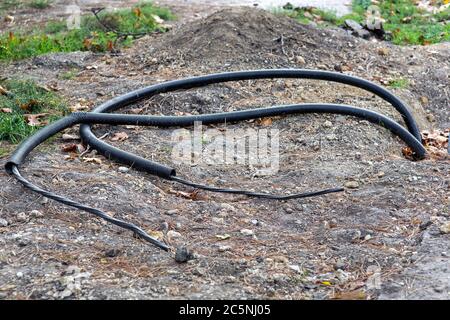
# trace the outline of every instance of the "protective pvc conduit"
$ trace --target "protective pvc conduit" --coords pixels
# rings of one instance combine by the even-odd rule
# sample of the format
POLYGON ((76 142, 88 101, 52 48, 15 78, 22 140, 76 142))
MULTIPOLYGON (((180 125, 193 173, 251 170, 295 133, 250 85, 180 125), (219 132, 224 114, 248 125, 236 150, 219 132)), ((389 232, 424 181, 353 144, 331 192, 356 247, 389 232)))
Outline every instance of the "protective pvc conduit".
POLYGON ((165 82, 134 91, 110 100, 88 113, 76 112, 43 128, 20 144, 5 165, 6 171, 11 174, 23 185, 29 189, 46 197, 90 213, 118 226, 132 231, 145 240, 166 251, 172 250, 168 245, 150 236, 143 230, 135 225, 110 216, 100 210, 82 204, 36 186, 21 175, 19 168, 30 152, 40 144, 58 132, 80 123, 80 133, 84 142, 108 158, 159 177, 194 187, 216 192, 230 193, 277 200, 284 200, 308 197, 343 191, 343 188, 333 188, 320 191, 286 195, 276 195, 232 189, 225 189, 199 184, 177 177, 175 169, 121 150, 102 141, 92 133, 90 125, 95 124, 126 125, 135 125, 165 127, 178 127, 191 126, 197 121, 207 124, 242 121, 265 117, 307 113, 329 113, 347 115, 360 118, 385 127, 405 142, 412 149, 415 159, 425 158, 426 151, 421 142, 421 136, 414 118, 406 105, 389 91, 367 80, 338 73, 323 71, 295 69, 275 69, 271 70, 240 71, 215 74, 165 82), (376 112, 347 105, 318 103, 285 105, 231 112, 186 116, 165 116, 114 114, 108 113, 158 94, 184 89, 190 89, 223 82, 259 79, 272 79, 275 78, 289 78, 325 80, 355 86, 373 93, 390 103, 401 115, 407 127, 405 128, 393 120, 376 112))

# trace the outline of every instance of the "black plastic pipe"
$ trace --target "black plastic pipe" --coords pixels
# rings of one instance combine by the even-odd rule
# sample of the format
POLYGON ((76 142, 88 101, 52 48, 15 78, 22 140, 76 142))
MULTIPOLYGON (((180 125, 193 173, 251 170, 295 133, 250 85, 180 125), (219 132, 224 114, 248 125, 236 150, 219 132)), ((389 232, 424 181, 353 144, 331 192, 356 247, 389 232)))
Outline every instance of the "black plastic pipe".
POLYGON ((329 193, 343 191, 342 187, 300 194, 281 196, 250 192, 242 190, 224 189, 197 184, 177 177, 174 169, 113 147, 97 138, 90 129, 90 124, 135 125, 140 125, 164 127, 176 127, 193 125, 197 121, 207 124, 242 121, 265 117, 305 113, 331 113, 348 115, 361 118, 385 127, 404 141, 412 150, 416 158, 421 159, 426 155, 426 151, 420 141, 420 133, 412 115, 404 103, 385 89, 366 80, 337 73, 323 71, 282 69, 280 70, 260 70, 223 73, 172 81, 155 85, 129 93, 109 101, 103 104, 89 113, 74 113, 45 127, 19 145, 5 165, 6 171, 11 174, 26 187, 40 194, 70 206, 89 212, 118 226, 131 230, 147 241, 166 251, 170 249, 167 245, 158 240, 151 237, 137 226, 119 219, 112 218, 100 210, 87 206, 45 190, 31 183, 21 175, 19 168, 31 151, 41 143, 53 135, 67 128, 77 124, 82 124, 80 128, 81 135, 84 141, 107 157, 160 177, 195 187, 217 192, 244 194, 250 196, 281 200, 315 196, 329 193), (400 113, 407 126, 408 130, 389 118, 376 112, 351 106, 334 104, 300 104, 262 108, 222 113, 178 117, 174 116, 159 116, 116 114, 108 114, 103 112, 110 112, 160 93, 183 89, 189 89, 222 82, 267 78, 304 78, 333 81, 356 86, 376 94, 393 105, 400 113))

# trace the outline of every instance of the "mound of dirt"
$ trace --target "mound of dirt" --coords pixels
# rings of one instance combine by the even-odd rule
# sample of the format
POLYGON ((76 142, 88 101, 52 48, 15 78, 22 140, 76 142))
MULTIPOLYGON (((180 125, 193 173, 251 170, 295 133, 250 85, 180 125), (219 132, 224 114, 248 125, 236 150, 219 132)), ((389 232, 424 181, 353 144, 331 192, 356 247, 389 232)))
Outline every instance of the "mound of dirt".
MULTIPOLYGON (((428 82, 429 71, 424 70, 417 53, 421 48, 396 47, 384 42, 373 42, 358 38, 339 28, 319 29, 311 25, 305 25, 284 16, 278 16, 264 10, 240 7, 221 10, 204 19, 180 26, 156 39, 142 39, 132 53, 138 56, 136 60, 144 62, 139 69, 151 69, 155 70, 163 65, 189 70, 188 75, 197 74, 204 74, 206 70, 223 71, 262 68, 302 68, 338 71, 362 77, 384 85, 399 78, 416 78, 409 82, 409 90, 395 90, 412 108, 422 129, 430 129, 430 123, 427 119, 427 113, 420 102, 421 96, 427 96, 429 101, 425 107, 435 106, 441 116, 433 120, 445 125, 449 120, 444 108, 438 107, 445 103, 446 96, 435 92, 437 88, 428 82), (420 76, 428 73, 428 77, 420 76)), ((428 66, 440 73, 439 61, 431 59, 428 66)), ((446 50, 432 53, 445 57, 446 50)), ((391 113, 385 108, 390 116, 395 117, 395 112, 391 113)), ((426 56, 431 53, 423 52, 426 56)))

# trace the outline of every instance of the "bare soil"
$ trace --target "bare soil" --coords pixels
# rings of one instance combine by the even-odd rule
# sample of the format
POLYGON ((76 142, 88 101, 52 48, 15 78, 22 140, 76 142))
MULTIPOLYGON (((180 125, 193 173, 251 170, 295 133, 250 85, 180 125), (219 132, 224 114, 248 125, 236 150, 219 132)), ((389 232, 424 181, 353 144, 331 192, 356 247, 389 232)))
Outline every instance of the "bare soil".
MULTIPOLYGON (((196 253, 196 259, 179 265, 166 253, 150 246, 126 232, 81 212, 44 199, 24 189, 4 172, 0 172, 0 217, 9 223, 0 229, 0 298, 7 299, 124 299, 210 298, 355 299, 450 298, 450 236, 439 229, 449 221, 450 159, 433 157, 416 162, 405 159, 401 151, 403 143, 382 127, 347 116, 321 115, 303 115, 226 125, 230 128, 280 129, 280 169, 277 175, 259 176, 259 168, 246 165, 185 165, 172 163, 172 130, 152 128, 96 126, 94 131, 108 141, 124 149, 175 167, 179 175, 197 182, 276 193, 316 190, 356 182, 357 187, 341 193, 308 199, 279 202, 203 192, 192 194, 193 190, 134 170, 119 172, 119 165, 92 152, 83 156, 67 157, 60 147, 67 142, 58 137, 39 148, 24 166, 24 173, 39 185, 136 223, 155 234, 162 234, 173 246, 186 245, 196 253), (116 132, 126 132, 129 138, 122 142, 110 141, 116 132), (253 230, 254 236, 243 235, 241 229, 253 230), (88 157, 100 159, 101 163, 89 161, 88 157)), ((318 29, 253 8, 233 8, 219 11, 203 19, 177 23, 169 33, 143 38, 117 55, 97 55, 90 53, 53 54, 1 66, 6 77, 30 77, 47 86, 55 88, 74 105, 78 103, 92 107, 115 96, 153 83, 195 75, 234 70, 269 68, 300 68, 336 70, 384 84, 393 79, 406 78, 410 82, 406 88, 391 90, 411 106, 422 130, 444 130, 450 127, 449 94, 450 45, 446 43, 423 47, 399 47, 383 42, 371 42, 353 37, 341 29, 318 29), (74 79, 64 80, 57 76, 73 68, 78 72, 74 79)), ((373 95, 352 87, 325 82, 279 79, 220 84, 198 89, 160 95, 132 107, 142 113, 171 115, 208 113, 299 102, 328 102, 349 104, 378 111, 400 121, 394 109, 373 95)), ((66 131, 76 135, 77 127, 66 131)))

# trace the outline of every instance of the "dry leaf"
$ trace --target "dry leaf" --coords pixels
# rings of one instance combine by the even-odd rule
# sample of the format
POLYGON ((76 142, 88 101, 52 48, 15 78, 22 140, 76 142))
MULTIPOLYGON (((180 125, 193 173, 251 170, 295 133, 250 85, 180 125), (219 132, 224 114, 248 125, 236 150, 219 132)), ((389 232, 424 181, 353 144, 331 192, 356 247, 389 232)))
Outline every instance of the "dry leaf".
POLYGON ((93 163, 102 164, 102 163, 101 159, 97 158, 93 157, 95 158, 91 158, 87 157, 83 159, 83 161, 89 163, 93 163))
POLYGON ((163 24, 164 22, 164 20, 157 15, 153 14, 152 17, 155 21, 157 24, 163 24))
POLYGON ((222 235, 216 235, 216 237, 217 239, 222 241, 223 240, 229 239, 231 236, 228 234, 224 234, 222 235))
POLYGON ((0 95, 7 95, 9 93, 6 89, 1 86, 0 87, 0 95))
POLYGON ((75 152, 77 149, 77 144, 73 143, 69 143, 71 144, 66 144, 62 145, 61 150, 65 152, 75 152))
POLYGON ((89 106, 80 104, 81 103, 79 103, 75 104, 76 105, 70 107, 70 109, 72 112, 76 112, 84 110, 89 110, 89 106))
POLYGON ((20 108, 25 111, 32 111, 32 109, 38 105, 38 101, 37 101, 33 99, 31 100, 30 101, 26 103, 21 105, 20 108))
POLYGON ((119 133, 115 133, 111 139, 111 141, 123 141, 127 139, 128 139, 128 137, 127 133, 123 132, 117 132, 119 133))
POLYGON ((260 119, 256 122, 260 125, 267 127, 267 126, 271 126, 273 122, 272 118, 267 117, 265 118, 260 119))
POLYGON ((76 135, 67 134, 63 134, 62 137, 63 140, 80 140, 80 137, 76 135))
POLYGON ((164 237, 164 233, 162 231, 148 230, 148 234, 152 237, 158 240, 162 240, 164 237))
POLYGON ((8 108, 1 108, 0 111, 3 113, 12 113, 12 109, 8 108))
POLYGON ((33 126, 37 126, 44 125, 47 123, 44 121, 40 121, 40 118, 48 115, 48 113, 41 113, 39 114, 24 114, 24 117, 28 125, 33 126))

